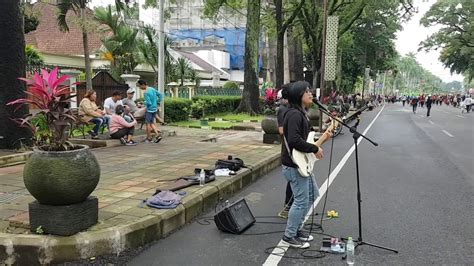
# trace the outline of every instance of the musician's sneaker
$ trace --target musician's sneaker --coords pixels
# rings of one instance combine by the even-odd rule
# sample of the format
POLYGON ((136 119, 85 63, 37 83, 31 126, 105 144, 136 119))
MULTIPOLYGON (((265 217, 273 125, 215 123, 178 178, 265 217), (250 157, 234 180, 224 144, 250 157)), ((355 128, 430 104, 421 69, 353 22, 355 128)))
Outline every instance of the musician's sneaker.
POLYGON ((287 208, 285 208, 279 212, 278 215, 280 217, 286 219, 288 218, 289 209, 287 208))
POLYGON ((301 230, 297 232, 297 238, 298 238, 302 241, 306 242, 311 241, 315 238, 307 232, 301 231, 301 230))
POLYGON ((310 247, 310 244, 307 242, 302 241, 298 238, 296 237, 290 238, 284 235, 283 234, 282 240, 284 243, 285 244, 291 247, 305 249, 310 247))

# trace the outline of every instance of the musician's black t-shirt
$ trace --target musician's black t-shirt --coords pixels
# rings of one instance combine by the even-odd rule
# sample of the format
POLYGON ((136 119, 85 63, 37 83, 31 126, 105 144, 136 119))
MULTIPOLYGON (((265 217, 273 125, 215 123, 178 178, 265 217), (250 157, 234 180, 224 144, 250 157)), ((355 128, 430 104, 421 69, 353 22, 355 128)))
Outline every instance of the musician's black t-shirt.
MULTIPOLYGON (((290 152, 294 149, 306 153, 315 153, 318 151, 318 147, 310 143, 306 142, 306 140, 310 131, 310 127, 309 122, 307 116, 302 112, 304 111, 294 108, 289 108, 285 116, 283 126, 284 130, 284 134, 290 148, 290 152)), ((297 165, 293 163, 292 159, 289 155, 288 150, 286 148, 282 150, 282 164, 286 166, 297 168, 297 165)))

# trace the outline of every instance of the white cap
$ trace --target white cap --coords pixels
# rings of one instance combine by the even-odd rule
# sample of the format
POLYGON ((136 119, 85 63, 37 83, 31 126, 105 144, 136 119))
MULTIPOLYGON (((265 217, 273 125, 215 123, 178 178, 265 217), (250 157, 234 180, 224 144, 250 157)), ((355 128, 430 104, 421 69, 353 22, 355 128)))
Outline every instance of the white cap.
POLYGON ((277 100, 281 99, 282 97, 282 90, 279 90, 277 94, 277 100))
POLYGON ((127 90, 127 94, 131 94, 136 92, 135 91, 133 88, 130 88, 127 90))

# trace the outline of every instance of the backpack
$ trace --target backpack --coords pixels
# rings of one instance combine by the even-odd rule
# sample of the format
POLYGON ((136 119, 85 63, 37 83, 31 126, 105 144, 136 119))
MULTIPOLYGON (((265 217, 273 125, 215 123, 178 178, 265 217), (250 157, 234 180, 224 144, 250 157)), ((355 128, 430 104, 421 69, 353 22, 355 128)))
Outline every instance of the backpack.
POLYGON ((230 154, 227 159, 228 160, 222 160, 220 159, 216 161, 215 165, 215 169, 222 169, 226 168, 232 171, 236 171, 235 172, 241 169, 242 168, 246 168, 246 167, 242 159, 238 158, 233 158, 230 154))

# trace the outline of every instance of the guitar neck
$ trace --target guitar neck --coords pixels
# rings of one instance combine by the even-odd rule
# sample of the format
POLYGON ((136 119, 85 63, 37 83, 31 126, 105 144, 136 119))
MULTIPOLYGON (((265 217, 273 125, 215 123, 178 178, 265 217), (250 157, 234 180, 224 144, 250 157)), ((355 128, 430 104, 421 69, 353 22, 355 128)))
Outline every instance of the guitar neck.
POLYGON ((325 134, 328 132, 324 132, 326 133, 322 133, 324 134, 322 135, 321 136, 315 143, 316 146, 320 147, 330 138, 330 134, 325 134))

